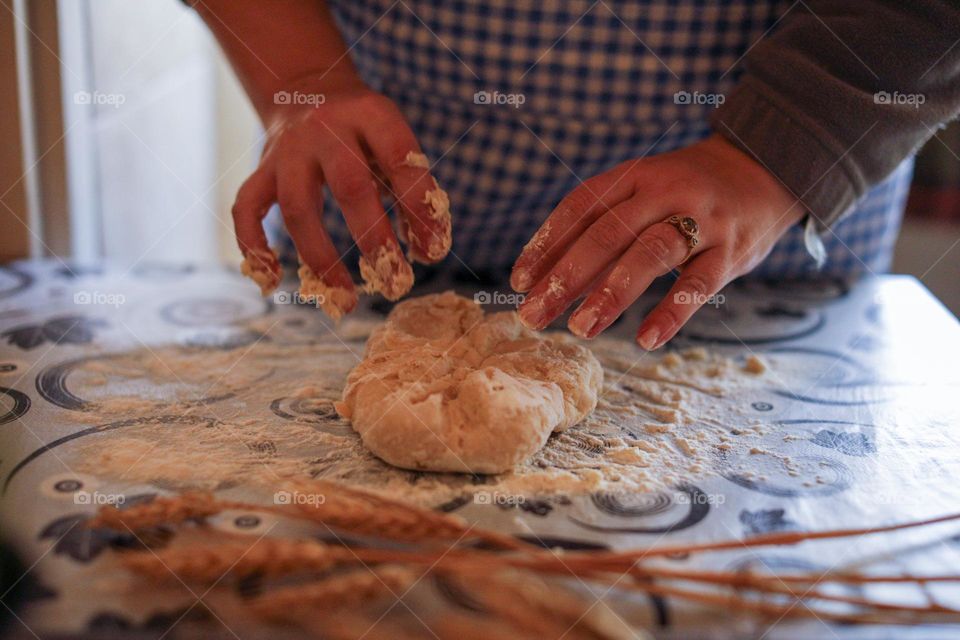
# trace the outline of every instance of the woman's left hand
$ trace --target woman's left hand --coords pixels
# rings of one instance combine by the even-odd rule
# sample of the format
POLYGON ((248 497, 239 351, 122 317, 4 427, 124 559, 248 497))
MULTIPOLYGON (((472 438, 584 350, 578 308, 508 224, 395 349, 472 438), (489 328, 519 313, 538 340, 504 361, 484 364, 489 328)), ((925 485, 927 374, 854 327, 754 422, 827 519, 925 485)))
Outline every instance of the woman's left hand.
POLYGON ((756 267, 788 228, 797 223, 806 211, 796 197, 756 161, 716 134, 699 143, 676 151, 622 163, 611 170, 588 180, 565 197, 523 251, 512 270, 511 285, 516 291, 529 292, 519 310, 521 322, 533 329, 543 329, 580 297, 587 296, 568 321, 569 330, 580 337, 593 338, 613 323, 648 287, 656 277, 683 268, 666 297, 648 314, 637 332, 637 341, 643 349, 654 350, 672 338, 697 310, 730 281, 756 267), (690 217, 697 222, 699 241, 693 249, 679 229, 667 221, 671 216, 690 217))

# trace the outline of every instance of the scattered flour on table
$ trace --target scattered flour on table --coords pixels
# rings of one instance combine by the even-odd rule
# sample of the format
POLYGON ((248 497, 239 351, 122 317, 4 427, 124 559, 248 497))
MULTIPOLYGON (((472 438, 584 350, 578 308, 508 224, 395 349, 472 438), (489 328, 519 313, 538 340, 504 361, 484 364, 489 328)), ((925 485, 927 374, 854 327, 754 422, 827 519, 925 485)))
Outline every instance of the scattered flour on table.
MULTIPOLYGON (((129 352, 86 363, 69 375, 71 392, 97 403, 89 411, 70 413, 86 423, 101 425, 125 421, 126 426, 84 437, 71 446, 70 466, 108 481, 151 484, 169 490, 214 489, 245 485, 270 487, 289 477, 317 477, 360 485, 407 500, 434 505, 481 490, 524 495, 585 494, 597 491, 656 491, 712 473, 721 457, 735 451, 747 454, 764 432, 760 426, 748 424, 739 409, 738 395, 767 385, 763 372, 751 372, 751 366, 700 348, 651 356, 624 340, 601 338, 588 344, 604 368, 604 382, 597 410, 573 428, 550 437, 544 449, 508 474, 488 475, 413 472, 391 467, 368 453, 348 423, 332 410, 347 375, 363 355, 363 340, 377 323, 365 318, 346 318, 332 334, 303 311, 308 323, 296 325, 261 317, 246 327, 260 337, 252 344, 223 349, 172 346, 129 352)), ((554 338, 574 341, 567 333, 554 338)))

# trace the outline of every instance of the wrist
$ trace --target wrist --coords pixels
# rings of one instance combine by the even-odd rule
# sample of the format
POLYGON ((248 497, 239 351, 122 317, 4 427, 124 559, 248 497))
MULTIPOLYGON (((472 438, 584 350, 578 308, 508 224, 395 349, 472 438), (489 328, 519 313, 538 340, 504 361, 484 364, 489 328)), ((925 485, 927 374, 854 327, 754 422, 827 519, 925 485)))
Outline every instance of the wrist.
POLYGON ((703 142, 709 153, 713 155, 718 165, 724 168, 729 174, 729 178, 735 183, 743 185, 769 205, 772 209, 783 213, 787 226, 800 221, 806 213, 806 209, 800 201, 782 181, 759 161, 720 134, 714 133, 703 142))
POLYGON ((313 69, 275 84, 272 92, 264 97, 260 111, 264 126, 268 128, 292 109, 314 108, 327 102, 332 94, 338 94, 370 91, 351 64, 339 64, 332 67, 313 69))

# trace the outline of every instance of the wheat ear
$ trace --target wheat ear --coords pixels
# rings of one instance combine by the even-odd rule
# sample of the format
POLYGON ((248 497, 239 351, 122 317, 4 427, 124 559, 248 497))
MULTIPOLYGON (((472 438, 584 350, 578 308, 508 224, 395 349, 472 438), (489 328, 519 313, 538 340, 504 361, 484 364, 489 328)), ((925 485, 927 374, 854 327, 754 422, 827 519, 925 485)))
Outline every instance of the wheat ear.
POLYGON ((120 530, 127 528, 134 530, 147 528, 164 524, 174 524, 190 519, 207 517, 221 511, 223 507, 211 494, 204 492, 186 492, 176 496, 154 498, 152 501, 134 505, 126 509, 119 509, 112 505, 102 507, 96 516, 87 522, 87 526, 92 528, 105 527, 120 530))

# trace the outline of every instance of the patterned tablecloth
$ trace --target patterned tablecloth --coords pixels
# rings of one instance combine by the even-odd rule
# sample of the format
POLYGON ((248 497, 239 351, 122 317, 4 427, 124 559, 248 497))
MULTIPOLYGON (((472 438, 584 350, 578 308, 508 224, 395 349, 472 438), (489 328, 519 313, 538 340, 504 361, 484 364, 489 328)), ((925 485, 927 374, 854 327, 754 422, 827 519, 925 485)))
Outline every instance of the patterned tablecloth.
MULTIPOLYGON (((80 526, 96 509, 101 496, 121 496, 128 504, 192 486, 192 482, 143 471, 160 459, 137 435, 168 428, 171 445, 210 453, 212 470, 223 464, 227 474, 209 489, 243 494, 243 473, 269 473, 271 464, 290 464, 282 454, 291 437, 303 442, 302 462, 316 475, 347 462, 343 448, 331 454, 329 436, 355 446, 355 436, 329 405, 363 345, 363 319, 380 319, 389 305, 367 299, 353 322, 334 336, 321 313, 283 297, 261 300, 252 284, 226 269, 144 264, 129 270, 75 267, 49 260, 0 268, 0 536, 29 570, 1 600, 0 619, 18 613, 6 630, 25 637, 70 633, 140 637, 186 637, 202 628, 206 637, 258 637, 258 630, 197 618, 196 594, 134 587, 116 579, 115 549, 130 545, 129 536, 80 526), (257 436, 239 443, 262 454, 262 468, 233 467, 218 452, 231 441, 217 426, 257 426, 257 436), (326 404, 306 403, 295 391, 310 381, 326 404), (246 360, 241 357, 266 338, 280 350, 246 360), (173 349, 193 354, 165 372, 163 356, 173 349), (90 455, 111 451, 112 467, 96 468, 90 455), (311 349, 311 362, 296 358, 298 345, 311 349), (263 426, 291 436, 264 438, 263 426), (116 472, 123 460, 129 460, 130 474, 116 472)), ((705 307, 674 342, 677 347, 708 345, 738 360, 755 353, 772 363, 770 374, 789 378, 726 398, 730 426, 765 425, 755 446, 790 457, 790 466, 776 456, 733 453, 713 457, 709 474, 666 491, 626 495, 601 491, 586 495, 530 496, 519 504, 456 499, 435 505, 482 524, 566 548, 618 548, 747 537, 766 532, 873 526, 960 511, 960 326, 915 279, 883 276, 849 289, 836 283, 791 285, 750 282, 731 285, 717 304, 705 307)), ((667 566, 774 571, 850 569, 929 573, 960 570, 960 525, 947 524, 923 529, 795 546, 663 559, 667 566)), ((960 637, 960 629, 930 626, 908 629, 826 624, 816 620, 760 620, 696 608, 668 598, 642 596, 616 603, 623 618, 661 637, 960 637)), ((847 593, 921 604, 929 598, 960 607, 960 586, 850 587, 847 593)), ((234 533, 262 535, 268 524, 263 513, 224 513, 212 524, 234 533)), ((614 327, 626 353, 641 314, 656 301, 649 296, 614 327)), ((452 287, 473 294, 472 278, 422 279, 415 293, 452 287)), ((458 607, 456 596, 437 587, 434 598, 458 607)), ((414 486, 424 474, 393 473, 414 486)), ((457 480, 475 487, 483 477, 457 480)))

